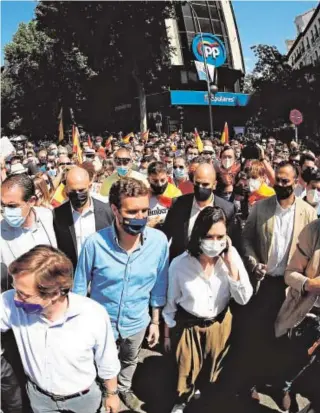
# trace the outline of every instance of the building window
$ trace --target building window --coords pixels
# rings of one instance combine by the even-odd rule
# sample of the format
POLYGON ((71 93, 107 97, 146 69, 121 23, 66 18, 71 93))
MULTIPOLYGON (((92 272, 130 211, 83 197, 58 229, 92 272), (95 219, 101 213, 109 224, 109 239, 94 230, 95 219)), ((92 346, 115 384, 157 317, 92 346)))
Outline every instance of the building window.
POLYGON ((313 44, 315 39, 314 38, 314 34, 312 29, 311 32, 311 43, 313 44))
POLYGON ((315 64, 319 59, 318 51, 316 50, 315 50, 315 64))
POLYGON ((310 49, 310 44, 308 36, 307 38, 306 36, 307 46, 306 45, 307 49, 310 49))
POLYGON ((319 37, 319 33, 318 28, 315 24, 314 28, 315 30, 315 38, 318 38, 319 37))

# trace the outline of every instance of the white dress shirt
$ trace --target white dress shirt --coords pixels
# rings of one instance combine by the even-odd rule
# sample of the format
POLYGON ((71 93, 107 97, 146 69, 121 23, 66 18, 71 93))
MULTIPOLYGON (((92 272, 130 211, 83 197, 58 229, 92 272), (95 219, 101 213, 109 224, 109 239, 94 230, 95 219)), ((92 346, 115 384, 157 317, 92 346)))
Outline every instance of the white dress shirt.
MULTIPOLYGON (((200 207, 195 198, 194 196, 192 206, 191 213, 189 221, 188 232, 188 237, 190 238, 195 222, 199 214, 205 207, 200 207)), ((209 205, 205 205, 208 206, 213 206, 214 202, 214 195, 212 195, 212 199, 209 205)))
POLYGON ((272 276, 283 276, 287 265, 292 240, 294 225, 294 221, 296 205, 295 203, 291 206, 289 208, 283 209, 277 201, 274 224, 273 234, 270 252, 267 265, 267 273, 272 276))
POLYGON ((198 317, 205 318, 212 318, 220 314, 228 305, 231 298, 234 298, 236 302, 243 305, 247 303, 252 295, 253 291, 247 272, 241 259, 236 249, 231 247, 234 260, 236 266, 239 270, 240 281, 235 281, 230 277, 228 269, 223 260, 219 258, 214 267, 210 278, 206 278, 203 268, 200 262, 194 257, 185 252, 173 260, 169 269, 169 283, 167 297, 167 303, 163 311, 163 316, 167 325, 171 328, 176 325, 175 319, 175 315, 178 305, 191 314, 198 317))
POLYGON ((80 256, 81 250, 85 240, 91 235, 96 232, 95 220, 94 211, 94 207, 92 199, 89 207, 81 213, 77 212, 71 205, 74 225, 76 237, 78 258, 80 256))
POLYGON ((102 306, 89 298, 71 293, 68 294, 69 304, 67 311, 59 320, 51 322, 40 314, 27 314, 23 309, 15 307, 14 300, 15 291, 11 290, 1 294, 1 316, 0 323, 2 332, 12 329, 15 337, 25 372, 28 377, 43 390, 58 395, 70 395, 88 389, 94 381, 97 375, 96 368, 100 377, 104 380, 116 377, 120 369, 117 350, 108 314, 102 306))

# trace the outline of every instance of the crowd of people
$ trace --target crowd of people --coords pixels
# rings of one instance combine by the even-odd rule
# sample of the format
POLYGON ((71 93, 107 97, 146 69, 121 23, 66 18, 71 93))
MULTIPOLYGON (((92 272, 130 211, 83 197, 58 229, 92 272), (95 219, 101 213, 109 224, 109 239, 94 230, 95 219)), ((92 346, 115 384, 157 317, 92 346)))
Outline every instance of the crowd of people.
POLYGON ((192 135, 151 133, 147 135, 133 134, 130 138, 81 135, 81 148, 65 143, 27 141, 16 145, 15 152, 1 160, 1 266, 2 310, 1 314, 2 350, 1 362, 2 390, 2 412, 7 413, 33 412, 38 413, 57 412, 92 413, 100 411, 119 412, 119 398, 131 411, 141 410, 143 401, 138 398, 132 387, 141 347, 145 345, 162 353, 170 362, 170 373, 175 381, 175 396, 172 401, 171 413, 181 413, 197 400, 207 400, 207 411, 214 411, 219 402, 219 412, 231 412, 229 403, 236 400, 239 407, 247 402, 258 404, 260 396, 267 388, 280 409, 297 412, 296 394, 301 393, 310 400, 312 412, 320 412, 318 347, 320 343, 320 155, 302 147, 295 141, 286 144, 270 137, 256 141, 239 135, 227 142, 192 135))

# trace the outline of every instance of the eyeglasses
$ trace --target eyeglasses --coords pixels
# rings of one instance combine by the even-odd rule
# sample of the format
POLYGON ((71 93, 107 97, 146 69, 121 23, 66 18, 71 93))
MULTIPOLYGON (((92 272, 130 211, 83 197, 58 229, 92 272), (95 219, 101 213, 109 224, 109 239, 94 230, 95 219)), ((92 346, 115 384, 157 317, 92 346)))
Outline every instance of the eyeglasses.
POLYGON ((130 163, 131 159, 129 158, 115 158, 115 163, 118 165, 122 165, 126 166, 130 163))
POLYGON ((207 151, 203 151, 202 154, 205 155, 211 155, 209 156, 213 155, 213 152, 207 151))
POLYGON ((173 169, 178 169, 183 170, 184 168, 184 166, 173 166, 173 169))
POLYGON ((70 161, 69 163, 59 163, 60 166, 67 166, 71 165, 70 161))

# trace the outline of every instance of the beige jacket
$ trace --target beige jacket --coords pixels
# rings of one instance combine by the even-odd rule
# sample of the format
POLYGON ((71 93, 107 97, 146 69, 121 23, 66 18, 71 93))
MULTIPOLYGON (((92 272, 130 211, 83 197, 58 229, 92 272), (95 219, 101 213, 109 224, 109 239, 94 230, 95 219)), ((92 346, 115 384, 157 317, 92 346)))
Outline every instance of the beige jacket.
MULTIPOLYGON (((257 263, 267 264, 271 249, 273 239, 276 205, 276 196, 271 197, 258 202, 254 205, 246 223, 243 233, 244 251, 244 260, 250 274, 257 263)), ((316 210, 300 198, 296 198, 296 207, 295 211, 293 235, 288 260, 289 262, 295 250, 299 234, 307 224, 317 219, 316 210)))
POLYGON ((289 287, 286 299, 283 304, 278 315, 275 325, 276 336, 278 337, 286 333, 290 329, 296 326, 302 322, 308 312, 312 309, 318 296, 311 293, 303 293, 303 286, 307 278, 313 278, 320 277, 320 219, 317 219, 304 228, 300 235, 295 251, 290 261, 285 274, 285 279, 286 283, 289 287))

